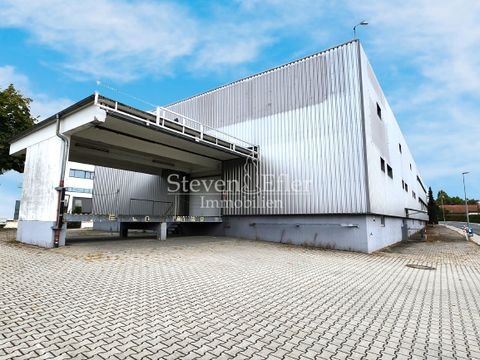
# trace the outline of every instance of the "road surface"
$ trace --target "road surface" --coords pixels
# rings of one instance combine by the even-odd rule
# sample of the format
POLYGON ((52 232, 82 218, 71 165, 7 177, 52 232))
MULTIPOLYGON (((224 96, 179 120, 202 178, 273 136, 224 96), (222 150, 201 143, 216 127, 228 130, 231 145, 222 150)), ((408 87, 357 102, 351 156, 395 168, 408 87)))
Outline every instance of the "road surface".
MULTIPOLYGON (((456 227, 461 229, 468 223, 464 222, 461 222, 447 221, 445 222, 441 222, 439 223, 444 224, 456 227)), ((475 234, 480 235, 480 224, 474 223, 470 223, 470 226, 475 234)))

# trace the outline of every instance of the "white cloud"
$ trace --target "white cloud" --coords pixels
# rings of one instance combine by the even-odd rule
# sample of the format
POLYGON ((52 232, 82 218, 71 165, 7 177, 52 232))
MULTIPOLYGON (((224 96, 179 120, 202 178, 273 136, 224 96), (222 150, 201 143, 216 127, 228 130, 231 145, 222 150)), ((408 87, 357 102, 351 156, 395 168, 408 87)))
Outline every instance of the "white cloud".
MULTIPOLYGON (((53 65, 77 79, 112 79, 118 82, 128 82, 147 75, 160 76, 169 75, 178 67, 196 72, 200 68, 206 71, 217 71, 227 67, 235 67, 250 63, 258 58, 267 47, 284 35, 299 34, 306 37, 310 33, 318 41, 318 28, 312 24, 332 7, 328 3, 309 0, 299 0, 294 3, 286 1, 272 0, 265 1, 249 0, 227 4, 215 3, 202 4, 206 15, 193 14, 186 5, 146 0, 131 2, 127 0, 86 0, 79 2, 56 0, 39 0, 34 2, 23 0, 1 0, 0 5, 0 27, 13 27, 25 30, 32 41, 61 53, 64 59, 53 65)), ((329 32, 323 32, 323 37, 329 32)))
POLYGON ((13 83, 17 88, 22 89, 27 89, 30 87, 30 83, 28 77, 23 74, 17 72, 14 66, 7 65, 0 67, 0 88, 4 88, 13 83))
POLYGON ((165 71, 173 61, 190 53, 195 43, 196 25, 184 7, 170 3, 161 3, 150 1, 141 1, 133 3, 128 1, 98 0, 71 1, 55 0, 40 0, 35 2, 22 0, 5 0, 0 3, 0 17, 4 27, 19 27, 28 31, 33 41, 43 44, 64 54, 67 58, 68 70, 83 74, 126 81, 136 78, 141 73, 156 73, 165 71))
POLYGON ((191 68, 195 71, 201 70, 208 71, 222 69, 226 66, 233 67, 249 63, 257 59, 265 46, 272 42, 272 38, 265 32, 250 28, 242 28, 235 24, 218 24, 206 34, 204 42, 200 47, 191 68))
POLYGON ((33 117, 37 117, 41 120, 51 115, 52 115, 73 103, 71 100, 63 97, 57 98, 53 98, 46 94, 34 91, 31 82, 27 76, 19 72, 12 65, 7 65, 3 66, 0 66, 0 89, 6 88, 8 85, 13 84, 23 95, 32 99, 31 106, 31 113, 33 117))
POLYGON ((351 2, 351 7, 360 13, 367 14, 371 23, 365 43, 370 50, 370 56, 400 65, 408 69, 397 75, 393 74, 394 82, 390 87, 390 99, 404 130, 426 180, 438 190, 449 183, 457 184, 457 190, 461 187, 461 171, 471 170, 470 177, 472 196, 480 198, 480 165, 478 158, 480 151, 480 124, 478 116, 480 109, 480 26, 477 19, 480 12, 480 3, 467 0, 449 1, 416 0, 383 2, 373 1, 351 2))

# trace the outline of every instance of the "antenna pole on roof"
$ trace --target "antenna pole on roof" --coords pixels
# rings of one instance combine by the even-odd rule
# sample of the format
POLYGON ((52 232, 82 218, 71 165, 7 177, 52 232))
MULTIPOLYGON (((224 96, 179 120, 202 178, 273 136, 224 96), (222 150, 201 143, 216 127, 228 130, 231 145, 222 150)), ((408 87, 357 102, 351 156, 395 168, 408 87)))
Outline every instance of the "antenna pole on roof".
POLYGON ((107 84, 103 83, 99 80, 97 80, 96 83, 97 87, 102 87, 109 90, 121 95, 128 97, 134 100, 147 105, 153 108, 155 108, 159 106, 159 105, 152 104, 152 103, 143 99, 142 99, 130 94, 115 88, 107 84))

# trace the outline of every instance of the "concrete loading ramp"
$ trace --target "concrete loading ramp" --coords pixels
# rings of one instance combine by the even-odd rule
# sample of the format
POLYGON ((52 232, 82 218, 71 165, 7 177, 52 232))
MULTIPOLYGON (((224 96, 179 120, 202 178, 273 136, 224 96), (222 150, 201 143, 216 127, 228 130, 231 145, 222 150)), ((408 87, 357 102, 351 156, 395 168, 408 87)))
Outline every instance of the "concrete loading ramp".
MULTIPOLYGON (((257 159, 257 148, 253 145, 170 110, 158 107, 152 111, 142 111, 95 93, 36 125, 11 141, 10 151, 12 155, 26 154, 25 170, 21 209, 17 237, 19 241, 49 247, 65 244, 65 221, 73 221, 68 216, 64 218, 63 207, 65 164, 68 160, 102 166, 152 174, 160 174, 165 169, 195 177, 221 175, 223 161, 241 158, 257 159)), ((162 224, 167 218, 158 219, 159 230, 166 228, 162 224)))

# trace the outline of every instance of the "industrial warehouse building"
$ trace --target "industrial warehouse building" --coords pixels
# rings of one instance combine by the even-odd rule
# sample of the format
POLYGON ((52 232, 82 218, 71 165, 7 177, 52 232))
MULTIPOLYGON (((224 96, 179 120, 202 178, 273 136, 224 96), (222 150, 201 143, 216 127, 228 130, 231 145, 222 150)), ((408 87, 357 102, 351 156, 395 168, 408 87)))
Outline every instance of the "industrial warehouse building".
POLYGON ((359 41, 355 40, 167 106, 141 111, 96 94, 85 99, 42 122, 12 141, 11 154, 26 154, 24 183, 17 238, 21 241, 49 247, 64 243, 66 221, 93 219, 97 228, 114 228, 126 236, 129 228, 154 228, 164 240, 168 225, 177 224, 182 232, 233 236, 243 238, 371 252, 405 239, 423 228, 426 220, 426 191, 416 164, 359 41), (62 210, 62 178, 67 160, 96 165, 92 214, 64 214, 62 210))

